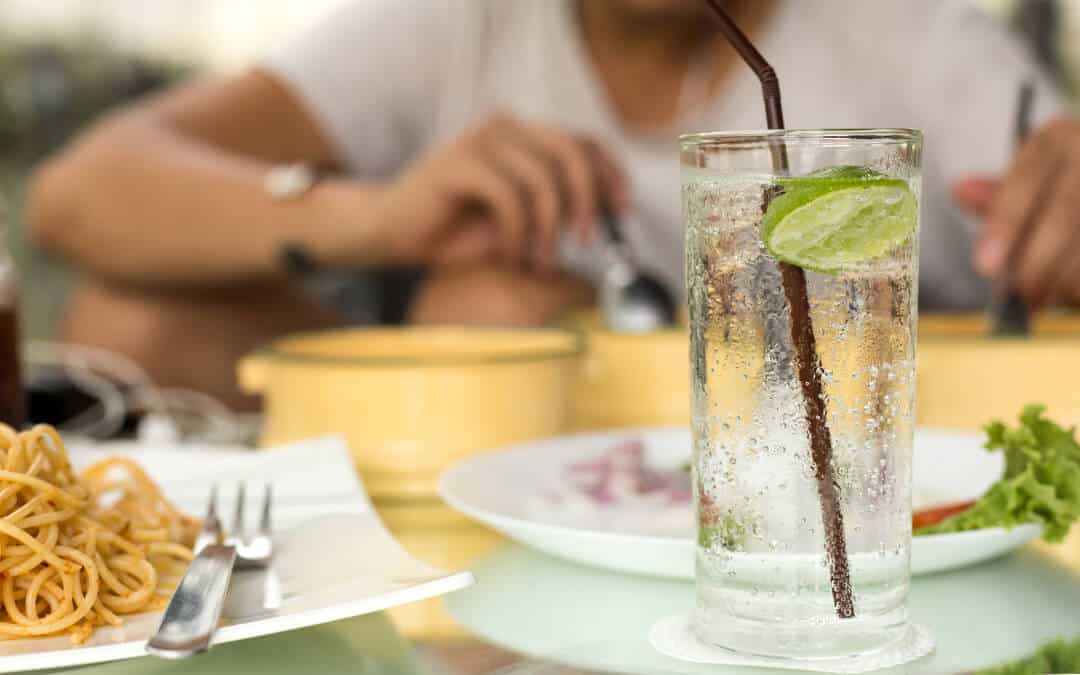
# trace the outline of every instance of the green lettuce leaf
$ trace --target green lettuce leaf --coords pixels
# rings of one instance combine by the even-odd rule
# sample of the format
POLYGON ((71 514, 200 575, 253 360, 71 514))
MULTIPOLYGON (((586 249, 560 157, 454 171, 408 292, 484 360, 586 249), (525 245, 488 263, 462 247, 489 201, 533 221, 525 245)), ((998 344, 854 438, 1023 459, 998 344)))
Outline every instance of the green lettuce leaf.
POLYGON ((986 427, 987 439, 986 450, 1004 452, 1005 466, 1003 477, 969 508, 933 526, 917 530, 918 535, 948 533, 994 527, 1010 528, 1022 523, 1038 523, 1044 525, 1044 538, 1051 542, 1060 542, 1080 515, 1080 448, 1075 439, 1075 428, 1064 429, 1043 416, 1044 406, 1030 404, 1021 414, 1019 427, 1010 429, 1000 422, 994 422, 986 427))

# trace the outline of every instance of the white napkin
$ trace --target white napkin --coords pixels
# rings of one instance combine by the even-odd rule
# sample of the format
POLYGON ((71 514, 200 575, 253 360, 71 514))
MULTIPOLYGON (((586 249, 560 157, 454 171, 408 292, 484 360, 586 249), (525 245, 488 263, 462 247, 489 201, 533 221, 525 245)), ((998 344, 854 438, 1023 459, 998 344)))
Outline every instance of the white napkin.
POLYGON ((911 624, 907 637, 886 649, 863 656, 828 659, 788 659, 763 657, 739 653, 702 643, 691 629, 691 612, 686 612, 660 620, 650 630, 649 641, 658 652, 675 659, 697 663, 782 669, 832 673, 862 673, 894 667, 919 659, 933 651, 935 644, 934 638, 926 627, 919 625, 911 624))

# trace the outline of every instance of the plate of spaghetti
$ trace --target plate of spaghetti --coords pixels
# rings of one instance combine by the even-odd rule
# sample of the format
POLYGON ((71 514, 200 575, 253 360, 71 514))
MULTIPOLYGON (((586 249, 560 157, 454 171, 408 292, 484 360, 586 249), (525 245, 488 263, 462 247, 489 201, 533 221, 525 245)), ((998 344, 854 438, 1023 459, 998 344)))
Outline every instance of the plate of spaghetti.
POLYGON ((284 526, 276 539, 278 553, 272 570, 235 573, 217 643, 250 638, 358 615, 456 590, 472 583, 469 573, 450 574, 414 560, 394 541, 375 514, 352 468, 348 450, 339 439, 322 439, 267 452, 184 447, 152 448, 131 444, 68 449, 56 431, 46 425, 18 432, 0 423, 0 673, 69 666, 139 656, 193 555, 191 548, 200 523, 189 514, 202 512, 210 484, 243 479, 275 483, 275 519, 284 526), (324 549, 315 563, 309 553, 316 542, 324 549), (258 588, 255 600, 244 596, 258 588))

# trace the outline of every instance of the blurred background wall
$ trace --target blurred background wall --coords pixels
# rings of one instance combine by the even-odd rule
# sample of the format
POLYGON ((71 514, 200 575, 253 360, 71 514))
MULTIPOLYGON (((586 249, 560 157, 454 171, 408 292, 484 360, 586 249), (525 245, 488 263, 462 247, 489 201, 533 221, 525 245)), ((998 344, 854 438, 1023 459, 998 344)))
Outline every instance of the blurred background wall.
POLYGON ((63 42, 96 36, 118 49, 153 59, 178 60, 220 70, 240 68, 276 42, 316 20, 344 0, 44 0, 0 0, 0 26, 9 38, 37 40, 47 38, 63 42))
MULTIPOLYGON (((198 72, 228 72, 243 68, 271 48, 345 0, 0 0, 0 202, 8 203, 11 239, 22 277, 25 298, 29 290, 35 302, 22 305, 23 331, 34 337, 48 337, 57 318, 68 282, 68 272, 25 245, 19 214, 24 177, 36 162, 108 108, 198 72)), ((1080 86, 1080 0, 971 0, 1024 34, 1033 48, 1075 93, 1080 86)))

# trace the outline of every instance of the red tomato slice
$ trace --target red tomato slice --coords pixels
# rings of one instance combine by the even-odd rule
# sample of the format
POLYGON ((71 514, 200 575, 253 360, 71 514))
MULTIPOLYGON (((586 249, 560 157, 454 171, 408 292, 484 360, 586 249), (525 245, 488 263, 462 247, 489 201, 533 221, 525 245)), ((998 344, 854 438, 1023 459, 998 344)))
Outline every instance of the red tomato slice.
POLYGON ((976 500, 970 500, 962 502, 937 506, 918 510, 913 513, 912 523, 914 529, 918 529, 931 526, 936 525, 949 517, 965 510, 974 504, 976 500))

